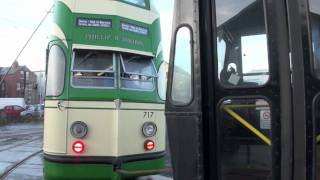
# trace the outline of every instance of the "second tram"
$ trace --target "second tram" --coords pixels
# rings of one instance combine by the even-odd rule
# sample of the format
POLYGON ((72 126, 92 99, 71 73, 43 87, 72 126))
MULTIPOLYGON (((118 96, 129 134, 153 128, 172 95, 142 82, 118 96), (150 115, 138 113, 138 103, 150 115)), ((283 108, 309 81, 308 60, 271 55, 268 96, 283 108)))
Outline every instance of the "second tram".
POLYGON ((164 98, 165 92, 164 87, 165 73, 162 54, 159 15, 151 4, 149 0, 56 0, 55 4, 53 25, 47 52, 47 82, 45 108, 44 137, 44 177, 49 180, 54 179, 122 179, 158 173, 164 166, 165 142, 164 98))

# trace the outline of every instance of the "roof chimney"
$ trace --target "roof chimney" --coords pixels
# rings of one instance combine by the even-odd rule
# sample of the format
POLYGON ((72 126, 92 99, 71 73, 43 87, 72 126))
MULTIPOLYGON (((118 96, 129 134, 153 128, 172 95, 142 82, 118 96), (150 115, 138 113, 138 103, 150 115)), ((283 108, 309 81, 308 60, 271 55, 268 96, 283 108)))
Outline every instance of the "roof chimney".
POLYGON ((16 60, 13 64, 13 67, 14 69, 19 67, 19 64, 16 60))

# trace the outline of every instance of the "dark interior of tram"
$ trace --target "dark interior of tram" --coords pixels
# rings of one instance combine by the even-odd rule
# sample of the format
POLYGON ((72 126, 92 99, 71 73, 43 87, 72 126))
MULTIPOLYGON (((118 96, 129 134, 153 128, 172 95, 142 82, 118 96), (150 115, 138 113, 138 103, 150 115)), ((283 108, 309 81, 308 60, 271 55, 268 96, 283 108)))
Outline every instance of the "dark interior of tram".
MULTIPOLYGON (((221 158, 221 168, 220 175, 222 180, 231 180, 235 179, 242 180, 272 180, 272 146, 266 143, 255 133, 249 128, 240 123, 238 119, 225 109, 229 107, 234 113, 247 122, 268 138, 271 140, 271 120, 269 104, 266 101, 259 99, 251 100, 225 100, 222 104, 220 110, 221 112, 218 118, 221 133, 220 142, 223 142, 220 148, 221 158), (263 117, 263 112, 269 112, 269 117, 263 128, 262 121, 267 119, 263 117)), ((256 82, 247 82, 243 79, 247 76, 258 76, 263 74, 269 76, 269 72, 247 73, 243 73, 243 55, 241 38, 245 36, 265 35, 266 31, 264 9, 263 1, 259 0, 251 4, 227 21, 218 26, 218 41, 224 40, 225 44, 225 50, 223 66, 220 72, 220 81, 223 85, 231 87, 237 86, 246 87, 250 87, 262 85, 256 82), (236 73, 239 78, 237 83, 230 83, 231 75, 236 73), (231 63, 235 66, 230 66, 231 63)), ((310 16, 311 28, 313 43, 312 42, 314 56, 313 69, 316 76, 320 79, 320 15, 311 11, 310 16)), ((316 117, 317 150, 319 155, 320 150, 319 144, 320 142, 320 109, 319 111, 320 101, 318 96, 315 109, 316 117)), ((319 168, 320 162, 320 156, 317 154, 317 163, 319 168)), ((260 49, 252 49, 255 51, 260 51, 260 49)), ((259 61, 259 57, 255 60, 259 61)))
MULTIPOLYGON (((220 148, 221 158, 221 168, 220 175, 222 180, 268 180, 272 178, 271 161, 271 146, 266 143, 249 128, 242 125, 237 117, 233 116, 224 108, 230 108, 235 114, 254 127, 266 137, 272 139, 270 134, 271 128, 270 110, 267 101, 260 99, 251 99, 249 100, 227 100, 222 103, 219 118, 220 130, 221 132, 220 141, 223 142, 220 148), (269 113, 269 118, 265 118, 264 127, 261 125, 263 120, 262 113, 269 113)), ((230 86, 244 86, 248 87, 261 85, 256 82, 248 82, 244 81, 244 76, 259 76, 259 73, 243 73, 243 64, 242 60, 243 54, 241 44, 242 37, 260 35, 266 34, 264 8, 263 1, 256 1, 248 6, 230 19, 218 27, 218 41, 224 39, 226 48, 223 66, 220 75, 220 80, 223 85, 230 86), (235 73, 239 76, 238 82, 234 84, 229 82, 230 76, 235 73), (235 64, 235 67, 229 66, 231 64, 235 64)), ((259 51, 259 49, 254 49, 254 51, 259 51)), ((262 73, 266 75, 267 71, 262 73)))

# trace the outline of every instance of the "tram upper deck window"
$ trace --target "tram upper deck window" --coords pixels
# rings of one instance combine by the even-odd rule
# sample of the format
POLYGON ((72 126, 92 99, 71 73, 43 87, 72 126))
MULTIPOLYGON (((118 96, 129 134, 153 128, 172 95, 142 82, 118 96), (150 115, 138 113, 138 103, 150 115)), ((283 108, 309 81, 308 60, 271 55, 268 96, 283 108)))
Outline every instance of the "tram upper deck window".
POLYGON ((114 87, 114 54, 110 52, 106 51, 84 50, 74 50, 74 56, 72 68, 72 85, 76 87, 91 88, 110 88, 114 87))
POLYGON ((269 72, 268 53, 264 11, 263 0, 247 0, 243 1, 233 0, 216 0, 216 15, 218 32, 217 35, 218 66, 218 76, 222 85, 229 87, 252 87, 264 85, 269 80, 269 72))
POLYGON ((319 80, 320 78, 320 1, 318 0, 309 0, 310 13, 311 29, 312 34, 313 58, 313 68, 314 74, 319 80))
POLYGON ((120 56, 121 62, 121 88, 129 89, 148 90, 152 90, 154 87, 154 78, 157 76, 156 73, 155 67, 153 61, 151 57, 148 57, 139 55, 124 53, 123 52, 120 56))
POLYGON ((128 2, 128 3, 137 5, 142 7, 146 7, 146 0, 123 0, 124 2, 128 2))

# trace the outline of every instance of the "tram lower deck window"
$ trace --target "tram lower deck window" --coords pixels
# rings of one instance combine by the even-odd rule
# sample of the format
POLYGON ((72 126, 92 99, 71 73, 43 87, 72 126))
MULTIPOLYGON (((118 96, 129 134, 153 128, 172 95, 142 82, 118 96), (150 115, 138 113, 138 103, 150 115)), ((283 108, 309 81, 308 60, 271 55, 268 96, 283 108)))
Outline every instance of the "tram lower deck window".
POLYGON ((148 90, 152 90, 154 87, 154 79, 156 76, 156 72, 154 64, 151 57, 148 57, 139 55, 124 53, 120 55, 121 63, 121 88, 129 89, 148 90))
POLYGON ((74 50, 74 56, 72 68, 72 85, 76 87, 82 87, 105 88, 110 88, 114 87, 114 73, 115 75, 114 68, 114 53, 106 51, 82 50, 74 50))

